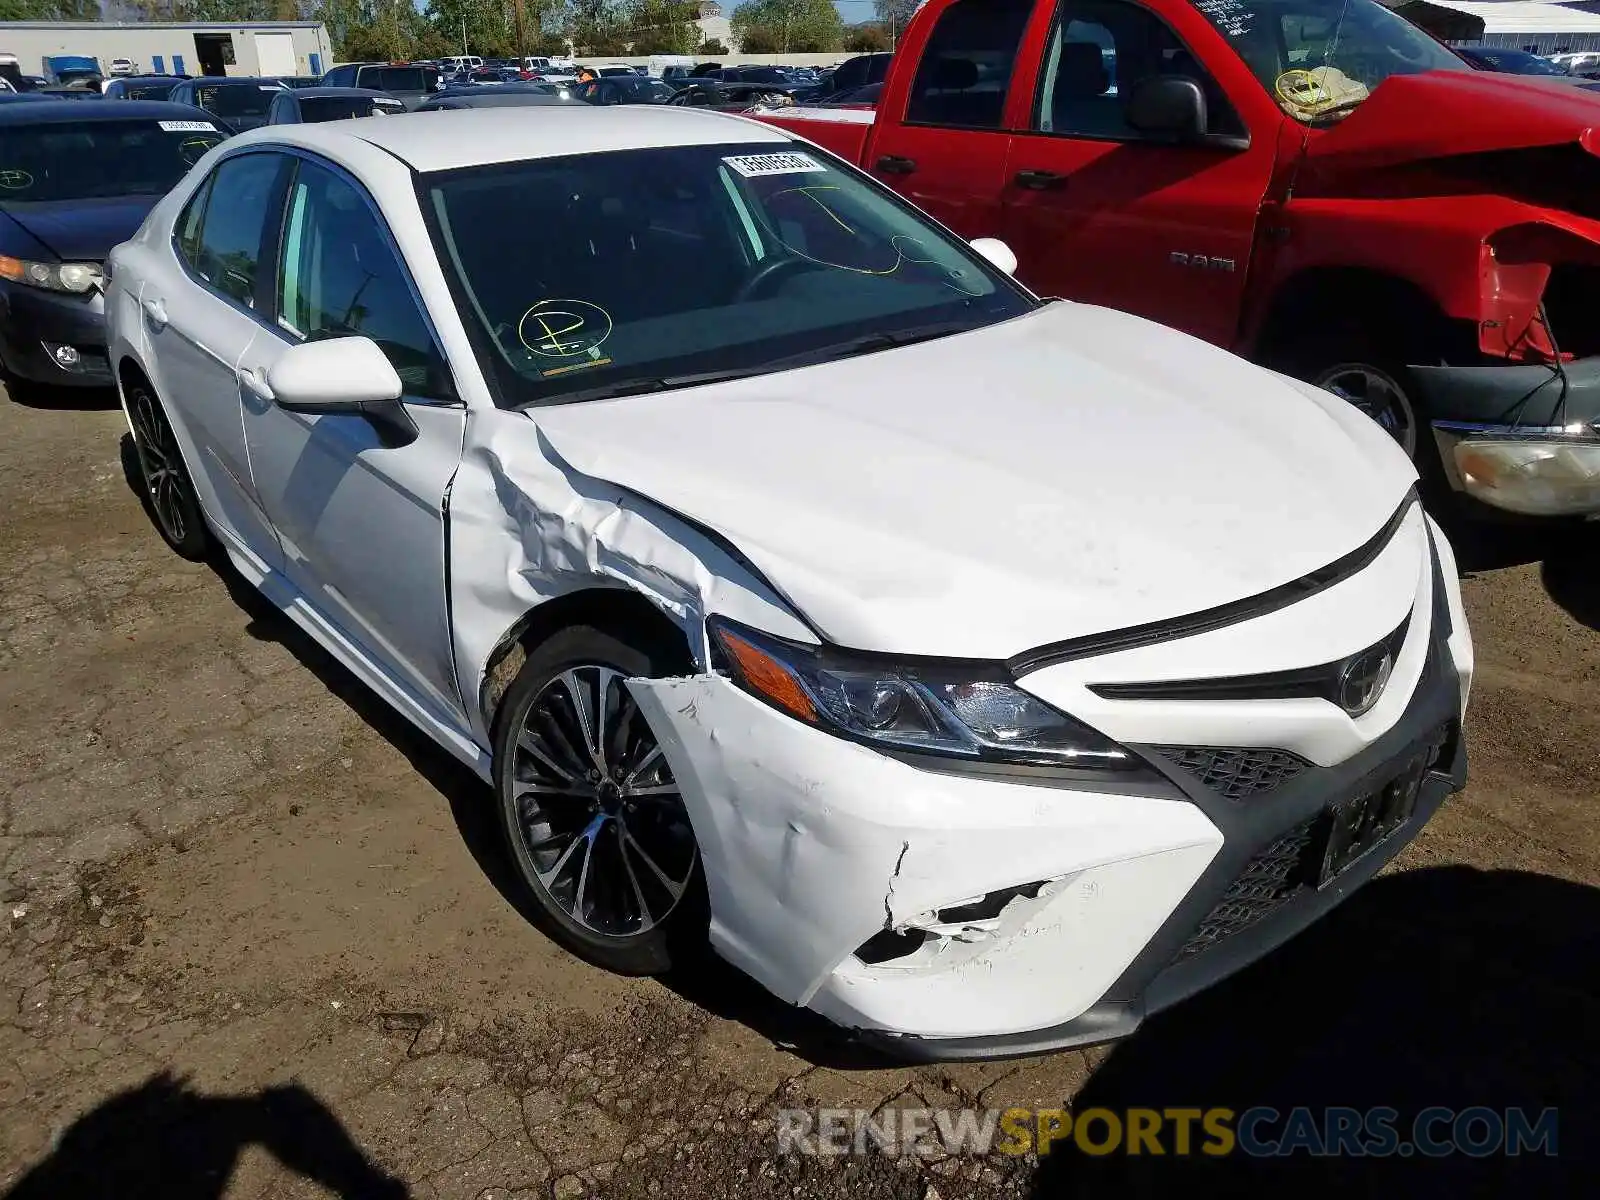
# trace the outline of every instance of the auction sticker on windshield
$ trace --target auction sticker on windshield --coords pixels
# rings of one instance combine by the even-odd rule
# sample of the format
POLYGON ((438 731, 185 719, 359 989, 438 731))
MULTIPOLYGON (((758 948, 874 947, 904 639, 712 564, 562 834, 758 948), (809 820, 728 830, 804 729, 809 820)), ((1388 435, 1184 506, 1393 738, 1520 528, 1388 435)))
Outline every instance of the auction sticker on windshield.
POLYGON ((774 153, 770 154, 723 157, 722 161, 746 178, 803 173, 824 173, 829 169, 804 153, 774 153))
POLYGON ((157 122, 162 130, 168 132, 216 132, 216 126, 208 121, 184 120, 165 121, 157 122))

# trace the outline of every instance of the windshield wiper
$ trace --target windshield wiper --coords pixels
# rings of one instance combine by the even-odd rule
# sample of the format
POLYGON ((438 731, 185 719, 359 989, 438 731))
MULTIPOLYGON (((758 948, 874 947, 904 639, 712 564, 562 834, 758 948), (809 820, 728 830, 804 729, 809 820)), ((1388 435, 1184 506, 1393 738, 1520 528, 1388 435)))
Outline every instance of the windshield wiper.
POLYGON ((834 361, 878 350, 903 346, 946 336, 972 328, 969 322, 945 322, 898 331, 877 332, 783 358, 768 360, 748 367, 677 375, 633 377, 588 389, 562 393, 528 402, 523 408, 617 398, 732 381, 804 366, 834 361))
POLYGON ((561 393, 529 402, 519 407, 532 407, 616 398, 723 382, 767 373, 778 368, 773 362, 747 368, 653 377, 634 377, 587 389, 561 393))

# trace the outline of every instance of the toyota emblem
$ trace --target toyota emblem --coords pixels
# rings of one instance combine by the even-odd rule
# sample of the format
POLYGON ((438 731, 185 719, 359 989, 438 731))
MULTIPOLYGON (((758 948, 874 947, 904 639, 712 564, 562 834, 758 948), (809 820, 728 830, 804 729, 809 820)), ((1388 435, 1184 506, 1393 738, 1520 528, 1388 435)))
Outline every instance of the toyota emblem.
POLYGON ((1338 702, 1345 712, 1355 718, 1369 711, 1382 695, 1393 669, 1393 658, 1386 648, 1379 647, 1353 657, 1345 662, 1340 673, 1338 683, 1338 702))

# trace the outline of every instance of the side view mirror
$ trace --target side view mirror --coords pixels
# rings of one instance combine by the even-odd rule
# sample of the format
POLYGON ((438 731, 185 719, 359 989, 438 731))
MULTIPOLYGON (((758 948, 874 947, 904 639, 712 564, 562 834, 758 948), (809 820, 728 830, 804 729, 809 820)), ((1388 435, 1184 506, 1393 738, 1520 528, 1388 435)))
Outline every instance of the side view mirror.
POLYGON ((404 384, 377 344, 368 337, 351 336, 296 344, 284 352, 267 372, 266 381, 274 403, 286 411, 321 415, 344 414, 363 417, 400 445, 415 439, 418 429, 400 402, 404 384))
POLYGON ((1141 79, 1131 90, 1126 102, 1125 119, 1132 128, 1142 133, 1165 136, 1181 141, 1198 141, 1204 138, 1207 126, 1207 106, 1203 90, 1198 82, 1186 76, 1160 75, 1141 79))
POLYGON ((992 265, 1008 275, 1014 275, 1018 265, 1018 261, 1015 254, 1004 241, 996 238, 977 238, 970 242, 971 248, 992 265))

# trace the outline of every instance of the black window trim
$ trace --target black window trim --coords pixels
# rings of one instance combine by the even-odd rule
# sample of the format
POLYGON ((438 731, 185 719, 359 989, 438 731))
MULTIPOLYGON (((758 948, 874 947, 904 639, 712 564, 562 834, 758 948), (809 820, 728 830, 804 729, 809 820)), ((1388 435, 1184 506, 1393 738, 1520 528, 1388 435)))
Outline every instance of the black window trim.
POLYGON ((442 408, 466 408, 459 381, 436 325, 384 215, 367 188, 346 168, 314 152, 298 147, 285 145, 274 148, 295 161, 282 186, 277 200, 278 220, 267 237, 263 252, 271 255, 269 299, 261 309, 271 320, 263 323, 286 345, 302 344, 279 324, 280 275, 282 264, 282 247, 289 215, 289 199, 301 163, 308 162, 329 172, 352 188, 367 208, 377 227, 380 237, 396 263, 415 307, 443 367, 443 379, 451 395, 433 397, 404 393, 401 398, 403 403, 442 408))
MULTIPOLYGON (((1237 105, 1223 93, 1245 131, 1244 135, 1207 134, 1197 142, 1182 143, 1156 136, 1122 136, 1041 130, 1036 127, 1044 98, 1046 78, 1045 61, 1056 35, 1062 28, 1062 13, 1070 7, 1081 4, 1084 0, 1056 0, 1030 103, 1026 127, 1012 132, 1018 136, 1130 145, 1178 146, 1246 151, 1252 146, 1249 130, 1237 105)), ((1161 14, 1140 0, 1097 0, 1102 3, 1120 3, 1143 11, 1164 27, 1177 45, 1181 47, 1204 69, 1204 62, 1161 14)), ((1207 74, 1220 93, 1223 87, 1207 68, 1207 74)))

